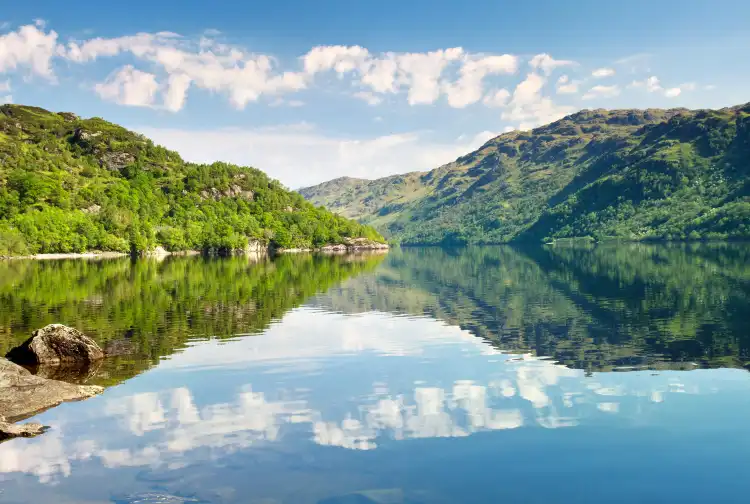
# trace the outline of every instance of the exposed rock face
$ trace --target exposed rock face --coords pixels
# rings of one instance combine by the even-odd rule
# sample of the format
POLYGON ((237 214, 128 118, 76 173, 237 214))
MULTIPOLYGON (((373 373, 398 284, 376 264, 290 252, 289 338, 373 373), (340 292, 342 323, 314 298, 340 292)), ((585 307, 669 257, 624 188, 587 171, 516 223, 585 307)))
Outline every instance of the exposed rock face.
POLYGON ((254 198, 254 192, 250 190, 245 190, 240 186, 236 184, 232 184, 228 189, 221 191, 214 187, 201 191, 200 198, 204 200, 212 199, 218 201, 224 198, 229 198, 238 197, 251 202, 254 198))
POLYGON ((32 416, 37 413, 63 402, 86 399, 102 392, 104 388, 97 386, 76 385, 54 380, 47 379, 33 375, 26 369, 5 359, 0 358, 0 416, 4 417, 6 422, 13 422, 32 416))
POLYGON ((59 324, 51 324, 34 332, 31 337, 22 344, 9 352, 6 357, 14 362, 22 364, 31 364, 90 363, 103 358, 105 354, 94 341, 75 329, 59 324))
POLYGON ((100 164, 104 167, 111 171, 116 171, 126 167, 134 163, 135 161, 135 156, 125 152, 106 152, 101 155, 100 164))
POLYGON ((347 239, 345 243, 347 250, 351 251, 370 250, 384 250, 389 249, 389 245, 373 241, 366 238, 353 238, 351 239, 347 239))
POLYGON ((76 121, 80 118, 75 114, 70 112, 59 112, 58 115, 62 117, 65 121, 72 122, 76 121))

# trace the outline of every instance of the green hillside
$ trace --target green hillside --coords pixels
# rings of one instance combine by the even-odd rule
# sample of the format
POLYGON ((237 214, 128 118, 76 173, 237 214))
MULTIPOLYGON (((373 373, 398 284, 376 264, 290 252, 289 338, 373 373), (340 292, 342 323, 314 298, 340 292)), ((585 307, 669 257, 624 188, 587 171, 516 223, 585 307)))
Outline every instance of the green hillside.
POLYGON ((467 243, 495 243, 588 237, 599 239, 613 237, 630 240, 665 239, 717 239, 750 238, 750 104, 718 110, 585 110, 529 132, 514 131, 492 139, 476 151, 424 174, 418 172, 375 180, 339 179, 299 191, 309 201, 373 226, 388 237, 406 244, 467 243))
POLYGON ((349 238, 366 238, 382 242, 382 237, 371 228, 315 207, 259 170, 222 163, 204 165, 185 162, 178 154, 156 145, 145 137, 99 118, 81 119, 70 113, 53 113, 36 107, 4 105, 0 107, 0 256, 34 253, 59 253, 91 251, 141 252, 160 246, 171 251, 198 249, 225 252, 246 247, 250 240, 280 248, 306 248, 342 243, 349 238))

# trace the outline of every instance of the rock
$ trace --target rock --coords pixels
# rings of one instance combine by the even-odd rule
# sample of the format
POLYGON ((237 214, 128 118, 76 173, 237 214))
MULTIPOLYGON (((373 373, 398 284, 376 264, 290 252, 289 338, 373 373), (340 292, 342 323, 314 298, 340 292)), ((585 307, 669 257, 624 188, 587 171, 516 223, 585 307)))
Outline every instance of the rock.
POLYGON ((350 238, 345 240, 345 245, 349 251, 372 250, 385 250, 389 249, 389 245, 384 243, 375 242, 366 238, 350 238))
POLYGON ((34 375, 42 378, 76 384, 83 384, 92 379, 97 373, 101 367, 102 359, 89 363, 68 363, 31 365, 27 365, 27 369, 34 375))
POLYGON ((80 118, 75 114, 70 112, 58 112, 58 115, 62 117, 65 121, 74 122, 72 121, 76 121, 80 118))
POLYGON ((94 341, 75 329, 59 324, 51 324, 34 332, 31 337, 18 347, 14 348, 6 355, 7 359, 20 364, 45 364, 68 363, 90 363, 104 357, 104 353, 94 341))
POLYGON ((96 386, 75 385, 59 381, 46 379, 32 374, 24 368, 5 359, 0 358, 0 416, 5 417, 5 422, 13 422, 27 418, 63 402, 86 399, 102 392, 104 388, 96 386))
POLYGON ((131 341, 127 339, 119 339, 110 341, 105 345, 104 352, 106 357, 122 356, 135 354, 136 351, 135 347, 131 341))
POLYGON ((134 163, 136 158, 131 154, 124 152, 106 152, 101 155, 100 165, 111 171, 117 171, 134 163))
POLYGON ((0 416, 0 442, 18 437, 23 437, 28 438, 37 436, 45 432, 48 428, 40 424, 35 422, 19 425, 6 422, 0 416))
POLYGON ((161 246, 158 246, 153 249, 146 252, 144 255, 151 257, 165 257, 170 255, 172 254, 161 246))

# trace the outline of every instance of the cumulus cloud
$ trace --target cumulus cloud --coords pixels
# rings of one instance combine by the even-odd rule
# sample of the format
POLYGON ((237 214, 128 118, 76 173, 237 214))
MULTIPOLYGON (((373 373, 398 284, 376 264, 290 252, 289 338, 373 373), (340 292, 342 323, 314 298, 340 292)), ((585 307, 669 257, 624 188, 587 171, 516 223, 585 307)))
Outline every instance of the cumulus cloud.
POLYGON ((68 43, 63 55, 72 62, 83 63, 128 52, 137 59, 147 62, 165 74, 165 82, 162 86, 163 104, 167 110, 178 111, 184 106, 187 91, 191 85, 206 90, 226 94, 234 107, 242 109, 262 96, 304 89, 307 85, 306 75, 302 72, 281 72, 276 69, 275 60, 269 56, 250 54, 236 48, 217 43, 204 37, 197 47, 175 34, 167 32, 144 34, 108 39, 97 38, 80 43, 74 42, 68 43))
POLYGON ((530 72, 522 82, 517 85, 508 104, 501 117, 505 120, 519 123, 518 129, 525 130, 556 120, 574 111, 573 107, 557 105, 548 97, 543 95, 543 89, 547 81, 547 77, 536 72, 530 72))
MULTIPOLYGON (((474 60, 465 61, 461 67, 459 79, 453 83, 445 83, 444 88, 450 107, 461 108, 479 101, 484 93, 483 81, 486 76, 492 74, 511 74, 516 72, 518 67, 518 58, 507 54, 500 56, 489 56, 474 60)), ((502 90, 495 93, 494 98, 498 98, 496 94, 506 90, 502 90)))
POLYGON ((579 89, 580 81, 575 80, 571 80, 568 75, 563 75, 556 81, 556 90, 558 94, 573 94, 577 93, 579 89))
POLYGON ((604 78, 614 76, 616 72, 613 68, 600 68, 598 69, 597 69, 592 72, 592 76, 595 78, 604 78))
MULTIPOLYGON (((314 47, 300 58, 295 70, 284 70, 273 56, 248 52, 243 48, 222 43, 212 38, 212 31, 207 31, 196 41, 171 32, 139 33, 119 37, 70 40, 59 44, 57 32, 47 30, 42 22, 0 36, 0 73, 24 68, 51 80, 55 78, 52 63, 56 58, 73 64, 86 64, 106 58, 127 57, 133 59, 94 88, 101 97, 123 105, 154 107, 173 112, 183 109, 192 90, 200 89, 224 95, 234 107, 240 110, 264 97, 272 104, 293 103, 279 100, 282 95, 303 90, 313 85, 321 74, 332 71, 354 89, 349 94, 372 105, 382 103, 383 95, 403 93, 409 105, 433 104, 443 97, 450 107, 461 108, 477 103, 500 108, 510 97, 494 83, 487 84, 488 77, 515 74, 519 67, 519 57, 508 54, 484 54, 470 53, 459 47, 408 53, 389 52, 374 54, 365 47, 335 45, 314 47)), ((556 68, 575 65, 573 61, 556 59, 548 54, 538 54, 529 61, 532 71, 548 77, 556 68)))
POLYGON ((618 96, 620 94, 620 90, 619 86, 615 85, 607 86, 602 85, 598 85, 593 87, 582 96, 582 100, 587 100, 601 98, 609 98, 618 96))
POLYGON ((58 53, 57 33, 53 31, 45 32, 44 25, 25 25, 14 31, 0 35, 0 73, 8 72, 26 68, 33 74, 52 80, 54 76, 51 64, 53 57, 58 53))
POLYGON ((306 72, 311 75, 332 71, 340 77, 351 73, 358 77, 360 85, 368 89, 355 96, 369 100, 377 94, 394 93, 405 90, 409 105, 432 104, 444 94, 450 106, 459 109, 482 100, 484 80, 488 75, 509 74, 516 73, 518 66, 518 58, 512 55, 478 55, 466 53, 462 48, 443 49, 421 53, 396 53, 390 52, 376 55, 359 46, 322 46, 314 48, 303 57, 303 64, 306 72), (458 66, 456 79, 445 76, 446 71, 454 63, 458 66))
POLYGON ((143 72, 129 65, 113 73, 109 76, 105 82, 97 84, 94 89, 103 99, 123 105, 132 106, 148 107, 153 106, 157 91, 159 86, 157 82, 154 74, 143 72))
POLYGON ((639 88, 644 89, 650 93, 658 93, 668 98, 673 98, 681 95, 683 91, 690 91, 695 89, 696 87, 695 83, 685 83, 679 87, 665 88, 662 85, 659 79, 655 76, 651 76, 644 81, 633 81, 629 87, 634 88, 639 88))
POLYGON ((542 53, 535 56, 528 62, 532 69, 541 70, 544 74, 548 76, 556 69, 561 67, 578 65, 576 62, 569 60, 557 60, 548 54, 542 53))
POLYGON ((490 107, 504 107, 507 103, 510 98, 511 94, 508 90, 503 88, 492 92, 488 93, 483 100, 484 104, 490 107))
POLYGON ((159 143, 177 151, 188 160, 199 162, 212 162, 218 160, 259 167, 288 186, 295 188, 315 184, 344 175, 366 178, 373 178, 411 171, 431 169, 454 160, 458 157, 479 147, 497 133, 487 132, 464 136, 452 142, 444 142, 431 138, 427 132, 412 132, 364 138, 351 138, 324 135, 306 125, 267 129, 227 129, 199 131, 142 127, 133 128, 159 143))

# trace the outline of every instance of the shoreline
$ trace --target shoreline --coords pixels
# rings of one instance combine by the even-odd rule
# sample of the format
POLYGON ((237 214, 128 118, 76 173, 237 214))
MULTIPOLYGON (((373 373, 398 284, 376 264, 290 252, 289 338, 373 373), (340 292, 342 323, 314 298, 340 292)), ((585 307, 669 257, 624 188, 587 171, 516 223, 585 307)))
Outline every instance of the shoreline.
MULTIPOLYGON (((309 253, 320 253, 328 255, 338 255, 353 254, 365 252, 386 252, 391 248, 386 244, 379 244, 375 246, 360 245, 352 246, 337 245, 318 248, 298 249, 249 248, 244 250, 233 251, 232 256, 270 256, 286 254, 309 253)), ((105 252, 93 251, 80 253, 51 253, 15 256, 0 256, 0 261, 7 260, 49 260, 82 259, 98 260, 133 257, 132 254, 120 252, 105 252)), ((163 259, 169 256, 175 256, 179 257, 205 255, 201 251, 193 250, 169 252, 158 246, 156 250, 134 256, 141 258, 163 259)), ((209 254, 207 256, 222 256, 219 254, 209 254)))

